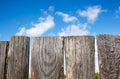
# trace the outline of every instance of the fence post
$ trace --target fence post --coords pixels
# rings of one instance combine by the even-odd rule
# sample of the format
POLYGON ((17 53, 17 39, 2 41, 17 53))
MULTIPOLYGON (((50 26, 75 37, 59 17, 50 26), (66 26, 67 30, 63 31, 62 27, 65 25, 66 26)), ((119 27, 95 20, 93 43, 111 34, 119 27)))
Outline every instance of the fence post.
POLYGON ((63 49, 62 38, 60 37, 40 37, 36 38, 33 38, 32 53, 32 65, 31 63, 32 67, 32 73, 31 71, 33 77, 31 78, 40 79, 64 79, 63 66, 63 54, 62 47, 63 49))
POLYGON ((120 79, 120 36, 114 35, 97 35, 98 52, 99 60, 100 75, 101 79, 120 79))
POLYGON ((64 37, 64 48, 66 56, 66 79, 94 79, 95 68, 94 57, 95 53, 94 44, 94 37, 90 36, 71 36, 67 37, 64 37))
POLYGON ((5 41, 0 41, 0 79, 6 79, 6 73, 7 59, 6 58, 7 56, 9 44, 9 42, 5 41))
POLYGON ((7 79, 28 79, 29 64, 29 37, 19 36, 14 36, 12 37, 11 38, 9 47, 8 58, 8 64, 7 75, 7 79))

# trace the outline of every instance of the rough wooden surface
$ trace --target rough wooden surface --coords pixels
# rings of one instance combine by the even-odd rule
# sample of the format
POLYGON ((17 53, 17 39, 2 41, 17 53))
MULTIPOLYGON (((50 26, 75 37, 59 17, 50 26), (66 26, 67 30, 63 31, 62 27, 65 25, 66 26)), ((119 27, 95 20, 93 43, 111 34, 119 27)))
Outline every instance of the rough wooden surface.
POLYGON ((99 63, 100 73, 101 79, 120 79, 120 36, 110 35, 98 35, 97 37, 98 51, 99 59, 99 63))
POLYGON ((39 37, 37 38, 33 38, 33 43, 32 48, 33 46, 32 53, 32 77, 33 75, 35 76, 31 78, 40 79, 62 79, 64 78, 63 71, 63 53, 62 48, 63 50, 62 38, 60 37, 39 37))
POLYGON ((94 44, 94 37, 90 36, 72 36, 74 37, 70 36, 72 37, 64 37, 64 48, 66 56, 66 79, 94 79, 95 68, 94 57, 95 53, 94 44))
POLYGON ((9 42, 5 41, 0 41, 0 79, 6 79, 5 74, 6 76, 6 58, 8 50, 9 44, 9 42))
POLYGON ((8 57, 8 64, 7 75, 7 79, 28 79, 29 64, 29 38, 28 37, 18 36, 13 36, 15 37, 11 37, 9 48, 8 57))

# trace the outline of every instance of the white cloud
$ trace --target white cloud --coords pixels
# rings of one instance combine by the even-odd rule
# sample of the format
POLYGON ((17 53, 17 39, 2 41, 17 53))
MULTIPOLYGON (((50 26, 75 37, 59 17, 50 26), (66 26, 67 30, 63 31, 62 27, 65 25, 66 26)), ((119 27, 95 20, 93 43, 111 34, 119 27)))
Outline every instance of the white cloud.
POLYGON ((46 10, 42 9, 40 9, 40 12, 45 15, 48 15, 48 12, 46 10))
POLYGON ((78 20, 75 16, 71 16, 68 14, 66 14, 62 12, 56 12, 56 14, 63 17, 63 21, 67 23, 69 22, 73 22, 78 20))
POLYGON ((116 11, 116 18, 119 18, 120 16, 120 5, 116 11))
POLYGON ((49 6, 48 10, 53 12, 54 11, 54 7, 53 6, 49 6))
POLYGON ((34 26, 28 29, 24 28, 26 27, 21 28, 19 32, 16 33, 16 35, 24 35, 32 37, 39 36, 41 35, 53 27, 54 27, 54 18, 52 16, 48 15, 46 18, 40 17, 39 20, 41 22, 34 24, 33 22, 32 26, 34 26))
POLYGON ((88 35, 89 34, 88 27, 89 22, 90 23, 94 23, 98 17, 101 12, 105 12, 108 10, 103 10, 102 11, 101 6, 93 6, 89 7, 87 9, 83 10, 79 10, 78 12, 81 17, 86 17, 88 21, 87 21, 84 23, 79 22, 78 18, 77 18, 73 16, 71 16, 62 12, 56 12, 56 14, 63 17, 63 21, 66 22, 71 22, 73 23, 65 28, 61 28, 63 29, 58 33, 58 35, 63 36, 68 36, 75 35, 73 36, 80 35, 88 35), (76 23, 73 21, 78 21, 76 23))
POLYGON ((20 31, 15 34, 17 35, 25 35, 26 30, 24 26, 23 28, 20 28, 20 31))
POLYGON ((85 10, 81 10, 83 11, 79 10, 78 12, 80 16, 85 17, 88 19, 88 22, 93 23, 95 22, 100 12, 102 12, 101 7, 99 6, 91 6, 93 7, 89 7, 85 10))
POLYGON ((61 30, 61 32, 57 35, 62 36, 71 36, 84 35, 88 35, 89 33, 86 27, 87 27, 87 24, 82 24, 84 25, 78 24, 75 25, 74 23, 73 25, 71 25, 67 27, 66 28, 61 30))

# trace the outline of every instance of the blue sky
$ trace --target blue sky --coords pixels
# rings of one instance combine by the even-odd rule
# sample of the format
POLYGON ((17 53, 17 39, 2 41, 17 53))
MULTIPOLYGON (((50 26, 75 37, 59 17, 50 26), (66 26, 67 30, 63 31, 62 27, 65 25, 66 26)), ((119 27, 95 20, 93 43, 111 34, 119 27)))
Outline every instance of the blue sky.
POLYGON ((39 36, 47 36, 56 35, 54 36, 63 35, 86 35, 105 34, 120 34, 120 30, 119 32, 120 26, 120 21, 119 23, 120 17, 120 1, 118 0, 73 0, 75 1, 69 0, 58 0, 18 0, 0 0, 0 28, 1 26, 0 35, 0 40, 9 40, 10 37, 16 35, 24 35, 32 37, 39 36))
POLYGON ((106 34, 120 34, 120 30, 119 32, 120 26, 120 1, 118 0, 74 0, 0 0, 0 40, 9 40, 11 36, 17 35, 21 35, 33 37, 44 36, 66 36, 75 35, 73 36, 80 35, 87 35, 106 34))

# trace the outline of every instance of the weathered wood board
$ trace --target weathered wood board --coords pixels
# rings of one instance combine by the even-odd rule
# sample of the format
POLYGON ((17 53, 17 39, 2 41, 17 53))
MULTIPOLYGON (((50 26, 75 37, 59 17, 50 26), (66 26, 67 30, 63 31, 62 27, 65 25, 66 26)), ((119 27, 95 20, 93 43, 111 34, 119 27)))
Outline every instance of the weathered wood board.
POLYGON ((100 75, 101 79, 120 79, 120 36, 114 35, 97 35, 97 39, 98 51, 99 61, 100 75))
POLYGON ((35 37, 37 38, 33 38, 32 53, 32 62, 31 66, 32 72, 31 71, 32 75, 32 78, 35 79, 64 79, 63 64, 63 50, 62 52, 63 46, 63 41, 61 37, 35 37))
POLYGON ((0 41, 0 79, 7 79, 5 78, 6 74, 6 62, 7 64, 6 59, 9 45, 9 42, 5 41, 0 41))
POLYGON ((11 37, 9 48, 8 57, 8 64, 7 75, 7 79, 28 79, 29 69, 29 44, 30 40, 29 42, 29 37, 19 36, 15 36, 11 37))
POLYGON ((90 36, 71 36, 67 37, 64 37, 64 49, 66 56, 66 79, 94 79, 95 69, 94 57, 95 55, 95 50, 94 45, 95 45, 94 41, 95 43, 94 37, 90 36))

